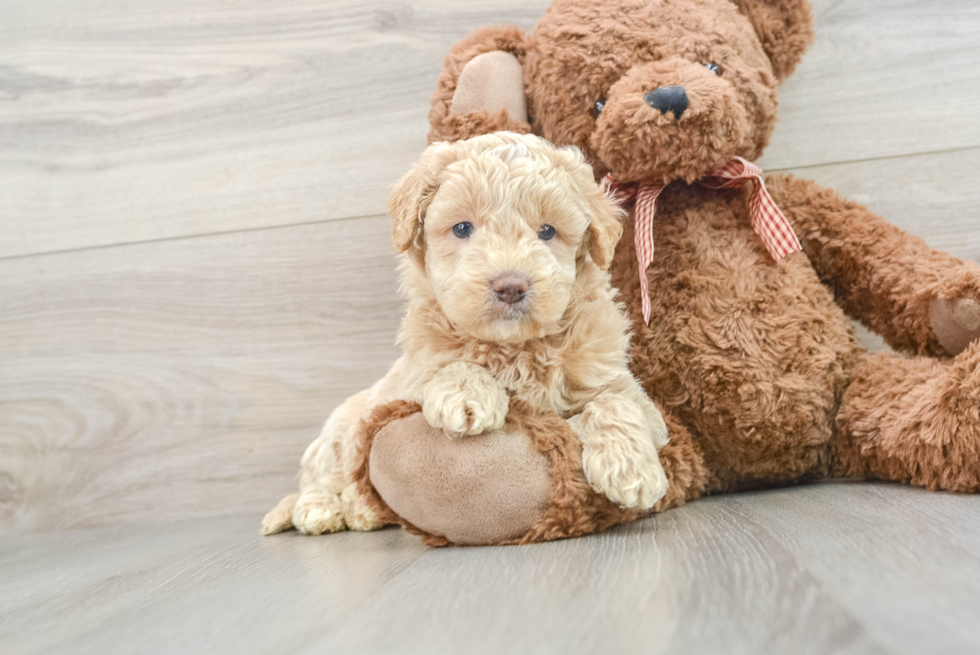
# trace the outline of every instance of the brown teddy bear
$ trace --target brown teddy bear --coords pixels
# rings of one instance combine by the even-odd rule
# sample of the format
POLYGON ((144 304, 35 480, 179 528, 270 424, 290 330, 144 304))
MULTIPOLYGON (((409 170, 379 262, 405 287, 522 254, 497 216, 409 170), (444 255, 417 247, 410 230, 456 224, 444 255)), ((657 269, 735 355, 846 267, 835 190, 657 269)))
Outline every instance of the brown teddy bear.
MULTIPOLYGON (((760 156, 776 123, 777 83, 791 73, 813 37, 811 7, 804 0, 555 0, 530 37, 515 27, 484 27, 461 40, 449 54, 432 103, 430 141, 456 140, 496 130, 531 131, 559 145, 574 145, 586 152, 598 179, 608 176, 630 210, 611 271, 633 317, 632 370, 667 417, 671 443, 660 453, 672 487, 657 511, 702 495, 834 476, 893 480, 937 490, 977 492, 980 481, 980 267, 934 250, 866 209, 808 181, 785 176, 758 177, 748 161, 760 156), (866 353, 851 330, 848 315, 864 323, 905 356, 866 353)), ((518 405, 503 432, 451 443, 431 430, 408 403, 381 407, 364 427, 360 488, 383 517, 427 535, 430 544, 525 542, 583 534, 640 516, 613 506, 590 490, 580 470, 580 447, 560 418, 518 405)))

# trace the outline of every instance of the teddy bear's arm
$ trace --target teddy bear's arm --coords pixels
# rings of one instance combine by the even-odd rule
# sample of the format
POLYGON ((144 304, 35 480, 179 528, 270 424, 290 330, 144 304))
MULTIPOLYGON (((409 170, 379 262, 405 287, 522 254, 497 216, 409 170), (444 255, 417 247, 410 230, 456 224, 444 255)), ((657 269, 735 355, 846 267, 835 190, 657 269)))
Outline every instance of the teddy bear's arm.
POLYGON ((455 44, 446 57, 436 90, 431 101, 429 143, 440 141, 454 141, 503 130, 525 133, 530 131, 526 112, 522 66, 527 47, 528 38, 517 26, 487 26, 474 31, 455 44))
POLYGON ((793 226, 814 268, 822 280, 833 289, 838 302, 847 313, 879 334, 895 349, 912 353, 940 356, 957 353, 980 335, 980 267, 929 247, 921 238, 904 232, 859 204, 842 199, 839 195, 812 182, 787 175, 775 175, 767 178, 768 189, 793 226))

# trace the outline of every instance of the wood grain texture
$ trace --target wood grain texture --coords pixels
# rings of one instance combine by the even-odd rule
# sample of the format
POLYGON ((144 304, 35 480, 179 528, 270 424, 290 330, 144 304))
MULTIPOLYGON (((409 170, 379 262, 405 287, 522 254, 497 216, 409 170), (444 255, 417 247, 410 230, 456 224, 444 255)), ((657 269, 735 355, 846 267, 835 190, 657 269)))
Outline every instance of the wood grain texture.
POLYGON ((4 592, 0 597, 0 652, 8 654, 53 653, 289 653, 330 632, 350 608, 365 602, 379 589, 427 551, 417 539, 395 529, 373 534, 346 533, 329 540, 299 538, 294 534, 276 540, 258 537, 253 516, 145 526, 126 530, 115 528, 6 538, 0 546, 0 572, 4 581, 4 592))
POLYGON ((436 0, 403 2, 218 0, 135 3, 127 1, 40 0, 6 9, 0 25, 0 257, 14 255, 377 214, 383 212, 386 192, 425 146, 428 104, 446 52, 456 39, 482 25, 509 21, 530 28, 548 3, 498 0, 449 4, 436 0))
POLYGON ((388 218, 374 218, 0 261, 0 297, 5 301, 0 326, 0 529, 58 529, 249 511, 258 512, 295 488, 300 455, 335 405, 380 377, 397 355, 394 342, 399 312, 388 218))
POLYGON ((859 484, 825 485, 808 493, 765 495, 761 503, 755 494, 734 498, 736 505, 730 508, 734 521, 757 525, 811 573, 828 593, 841 600, 843 607, 863 625, 873 639, 893 652, 968 653, 980 651, 980 625, 976 620, 980 599, 980 577, 972 573, 980 567, 980 504, 974 496, 930 493, 924 490, 859 484))
POLYGON ((173 524, 12 536, 0 543, 0 651, 7 653, 308 653, 343 652, 408 654, 442 652, 492 653, 753 654, 870 654, 971 653, 980 648, 980 628, 974 618, 980 595, 977 575, 980 540, 980 507, 973 498, 880 484, 825 484, 798 488, 710 498, 599 536, 527 547, 426 550, 417 539, 397 530, 309 538, 290 533, 266 539, 256 536, 252 517, 230 517, 173 524))
POLYGON ((811 179, 851 200, 862 203, 900 228, 923 237, 931 246, 967 260, 980 261, 980 186, 975 181, 975 171, 980 170, 980 147, 960 151, 788 169, 785 171, 801 177, 811 179))
MULTIPOLYGON (((6 8, 0 28, 0 257, 377 214, 381 212, 387 188, 414 161, 424 143, 429 98, 449 46, 469 31, 484 24, 515 23, 529 30, 549 3, 500 0, 448 4, 442 0, 398 2, 221 0, 136 3, 120 0, 93 4, 78 0, 37 0, 6 8)), ((763 162, 772 169, 980 146, 978 83, 980 79, 980 8, 967 0, 815 2, 818 30, 816 45, 783 89, 778 130, 763 162)))
POLYGON ((783 84, 780 97, 779 120, 769 148, 761 162, 767 169, 775 169, 960 149, 980 145, 980 126, 974 118, 980 110, 980 70, 974 65, 980 55, 980 4, 964 0, 818 0, 813 3, 817 30, 815 42, 794 74, 783 84))

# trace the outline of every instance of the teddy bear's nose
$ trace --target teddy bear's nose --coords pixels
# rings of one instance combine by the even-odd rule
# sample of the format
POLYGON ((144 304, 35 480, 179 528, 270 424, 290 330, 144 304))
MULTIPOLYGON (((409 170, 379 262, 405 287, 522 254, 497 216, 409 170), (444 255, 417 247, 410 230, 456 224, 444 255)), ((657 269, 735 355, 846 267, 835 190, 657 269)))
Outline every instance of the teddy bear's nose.
POLYGON ((675 120, 679 120, 688 107, 688 99, 685 90, 683 86, 676 85, 672 86, 659 88, 650 92, 645 95, 645 99, 648 104, 662 113, 673 112, 675 120))

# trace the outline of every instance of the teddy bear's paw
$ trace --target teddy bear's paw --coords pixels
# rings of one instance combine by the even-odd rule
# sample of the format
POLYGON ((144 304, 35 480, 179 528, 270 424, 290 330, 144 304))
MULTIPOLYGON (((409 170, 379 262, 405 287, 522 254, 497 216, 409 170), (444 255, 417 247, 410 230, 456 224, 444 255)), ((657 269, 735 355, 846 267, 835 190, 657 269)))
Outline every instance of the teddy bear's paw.
POLYGON ((615 451, 606 444, 594 445, 583 444, 583 470, 587 479, 595 491, 604 495, 612 501, 626 508, 645 510, 652 508, 667 493, 668 483, 667 477, 655 450, 651 455, 647 453, 637 453, 630 455, 615 451))
POLYGON ((384 522, 379 519, 377 515, 368 505, 363 496, 358 493, 357 484, 353 483, 345 488, 340 497, 343 507, 344 522, 350 530, 361 531, 368 531, 378 529, 384 526, 384 522))
POLYGON ((346 529, 343 503, 340 496, 336 494, 321 494, 310 493, 300 495, 293 511, 292 523, 299 532, 310 535, 318 535, 328 532, 338 532, 346 529))
POLYGON ((423 415, 432 427, 446 431, 450 436, 462 436, 479 434, 503 427, 509 406, 509 397, 504 387, 483 368, 472 364, 459 362, 441 369, 426 387, 423 396, 423 415))
POLYGON ((951 355, 956 355, 965 350, 970 343, 980 338, 980 303, 970 298, 946 299, 936 297, 932 301, 930 307, 930 315, 933 331, 943 348, 951 355))

